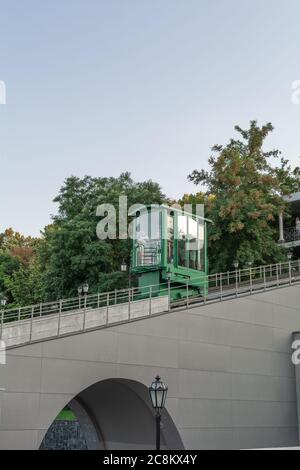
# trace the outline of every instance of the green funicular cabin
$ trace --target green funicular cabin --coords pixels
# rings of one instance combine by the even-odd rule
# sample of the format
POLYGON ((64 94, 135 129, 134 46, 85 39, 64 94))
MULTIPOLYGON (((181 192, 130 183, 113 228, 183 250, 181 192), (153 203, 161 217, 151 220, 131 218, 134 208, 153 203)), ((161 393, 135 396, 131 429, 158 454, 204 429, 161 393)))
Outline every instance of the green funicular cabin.
POLYGON ((138 277, 139 292, 141 297, 148 297, 150 293, 150 285, 152 295, 166 295, 169 284, 171 300, 183 299, 187 297, 193 297, 205 296, 207 289, 208 261, 207 254, 207 224, 212 221, 175 208, 162 205, 157 207, 152 205, 142 208, 134 213, 133 230, 133 247, 131 265, 131 272, 138 277))

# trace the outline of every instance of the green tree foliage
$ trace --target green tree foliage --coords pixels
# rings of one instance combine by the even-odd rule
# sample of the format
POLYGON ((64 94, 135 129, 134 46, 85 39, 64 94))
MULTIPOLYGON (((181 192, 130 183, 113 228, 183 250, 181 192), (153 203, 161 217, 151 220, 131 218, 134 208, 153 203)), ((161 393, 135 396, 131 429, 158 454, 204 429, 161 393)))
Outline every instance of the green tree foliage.
POLYGON ((6 288, 9 292, 14 306, 24 306, 38 303, 43 300, 43 285, 41 271, 38 261, 34 260, 27 266, 21 264, 18 269, 13 272, 11 276, 7 277, 5 282, 6 288))
POLYGON ((266 137, 273 131, 273 127, 270 123, 261 127, 257 125, 256 121, 252 121, 248 130, 244 130, 236 125, 235 129, 240 135, 240 139, 232 139, 229 144, 225 146, 217 145, 212 148, 213 154, 209 160, 210 170, 194 170, 188 179, 197 185, 201 184, 207 188, 204 197, 206 204, 206 215, 214 221, 209 234, 209 250, 210 266, 214 272, 231 269, 234 261, 237 258, 242 266, 246 266, 249 261, 259 264, 279 261, 284 259, 284 253, 278 243, 278 227, 276 223, 278 216, 279 210, 284 208, 283 195, 290 194, 300 189, 299 178, 300 172, 299 168, 292 169, 278 150, 264 151, 263 147, 266 137))
POLYGON ((38 283, 30 289, 28 282, 32 277, 32 272, 35 272, 36 249, 40 240, 29 237, 26 237, 17 232, 14 232, 11 228, 6 230, 0 236, 0 293, 5 296, 10 304, 21 305, 27 302, 31 303, 32 300, 37 298, 39 290, 38 283), (16 293, 23 290, 27 289, 32 293, 29 295, 20 295, 16 293))

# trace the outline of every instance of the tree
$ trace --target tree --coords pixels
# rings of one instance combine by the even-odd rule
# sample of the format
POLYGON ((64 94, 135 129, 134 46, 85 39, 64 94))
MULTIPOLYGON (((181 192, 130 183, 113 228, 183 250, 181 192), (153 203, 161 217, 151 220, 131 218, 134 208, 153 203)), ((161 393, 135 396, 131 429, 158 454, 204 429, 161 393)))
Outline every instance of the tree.
POLYGON ((13 274, 20 269, 21 265, 21 261, 17 257, 13 256, 8 252, 0 251, 0 294, 6 297, 9 303, 13 301, 13 296, 7 284, 7 280, 10 279, 13 274))
POLYGON ((300 173, 299 167, 292 169, 288 161, 281 157, 281 151, 275 150, 265 152, 263 148, 266 138, 273 130, 273 126, 269 123, 259 128, 256 121, 251 121, 249 130, 244 130, 236 125, 235 130, 240 134, 241 140, 232 139, 227 146, 216 145, 212 148, 213 154, 209 159, 210 170, 195 170, 187 177, 197 185, 202 184, 206 189, 206 213, 214 222, 209 234, 209 254, 212 271, 216 272, 231 269, 236 258, 243 267, 250 261, 261 264, 284 260, 284 252, 278 244, 278 229, 275 223, 277 219, 279 211, 286 206, 281 196, 293 193, 300 189, 299 177, 300 173))
MULTIPOLYGON (((10 228, 0 234, 0 293, 7 297, 9 304, 14 305, 20 305, 20 296, 16 297, 17 287, 18 281, 20 284, 20 289, 24 287, 23 284, 28 283, 29 273, 34 265, 35 261, 35 252, 39 242, 39 240, 31 237, 26 237, 10 228), (17 280, 20 275, 24 275, 22 279, 17 280)), ((38 289, 28 289, 32 293, 23 298, 31 303, 35 300, 38 289)))
POLYGON ((22 264, 19 269, 14 271, 11 276, 6 278, 5 283, 6 288, 10 292, 12 299, 12 305, 9 307, 18 306, 24 306, 41 302, 43 299, 43 283, 41 270, 38 262, 36 260, 31 262, 28 266, 22 264))

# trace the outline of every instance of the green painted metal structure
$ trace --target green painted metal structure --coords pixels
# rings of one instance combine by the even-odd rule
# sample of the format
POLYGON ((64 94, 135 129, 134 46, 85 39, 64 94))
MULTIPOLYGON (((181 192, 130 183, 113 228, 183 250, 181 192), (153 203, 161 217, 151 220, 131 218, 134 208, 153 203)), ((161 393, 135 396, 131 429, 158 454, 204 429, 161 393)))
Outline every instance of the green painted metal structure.
POLYGON ((207 252, 207 224, 212 222, 209 220, 183 211, 183 210, 163 205, 159 206, 146 206, 130 215, 135 215, 133 223, 133 245, 131 265, 131 272, 138 277, 138 283, 141 293, 148 296, 150 287, 153 295, 166 294, 166 288, 171 287, 171 299, 179 299, 187 296, 204 296, 207 290, 208 261, 207 252))

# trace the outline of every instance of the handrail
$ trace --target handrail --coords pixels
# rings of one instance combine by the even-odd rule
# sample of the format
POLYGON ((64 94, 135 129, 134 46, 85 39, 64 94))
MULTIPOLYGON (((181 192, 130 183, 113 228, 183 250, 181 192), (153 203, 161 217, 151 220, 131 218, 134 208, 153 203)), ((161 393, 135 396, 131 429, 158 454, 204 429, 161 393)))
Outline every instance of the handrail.
POLYGON ((251 294, 256 292, 300 282, 300 260, 261 266, 250 266, 246 268, 214 274, 206 276, 203 274, 194 279, 186 279, 186 293, 182 298, 176 299, 172 294, 178 287, 166 282, 142 288, 137 287, 87 295, 83 297, 76 297, 11 309, 1 310, 0 315, 0 341, 3 337, 3 330, 11 325, 19 324, 25 321, 30 322, 29 342, 32 342, 32 326, 34 321, 38 319, 51 318, 57 319, 57 336, 61 331, 61 318, 71 315, 82 315, 82 321, 78 330, 85 332, 87 312, 97 311, 105 312, 106 318, 105 323, 106 327, 115 322, 110 319, 109 312, 115 312, 119 309, 126 311, 125 320, 130 321, 134 318, 145 316, 145 309, 149 308, 149 316, 152 312, 152 302, 158 291, 160 296, 166 296, 168 300, 168 307, 164 310, 165 312, 182 305, 189 309, 193 304, 204 305, 208 303, 251 294), (149 302, 141 307, 140 315, 132 317, 131 305, 136 309, 137 299, 149 302), (191 294, 190 288, 197 288, 197 279, 202 290, 201 294, 191 294))
MULTIPOLYGON (((167 282, 147 286, 143 288, 136 287, 124 289, 109 291, 103 293, 89 294, 84 297, 73 297, 66 299, 60 299, 50 302, 45 302, 22 307, 18 307, 10 309, 4 309, 5 317, 9 313, 21 314, 21 317, 32 312, 43 315, 47 312, 52 315, 58 307, 61 302, 63 311, 68 311, 71 307, 72 311, 76 305, 78 309, 83 308, 85 298, 87 306, 96 302, 100 304, 109 296, 110 302, 121 303, 120 301, 128 298, 129 293, 132 295, 139 293, 143 294, 143 289, 148 293, 150 286, 153 290, 162 286, 166 286, 167 282)), ((258 275, 260 279, 264 270, 267 278, 276 272, 276 266, 282 274, 287 271, 290 264, 292 269, 296 268, 300 269, 300 259, 296 261, 266 265, 256 267, 254 266, 246 268, 229 271, 213 274, 206 276, 203 274, 193 278, 191 285, 195 285, 197 281, 202 282, 204 278, 208 288, 218 287, 222 279, 222 285, 226 285, 226 280, 232 280, 238 272, 239 284, 248 277, 250 272, 254 280, 258 275)))

